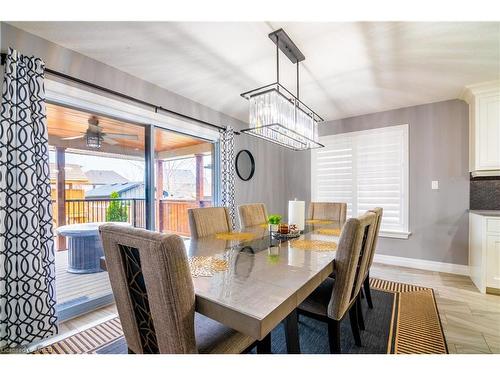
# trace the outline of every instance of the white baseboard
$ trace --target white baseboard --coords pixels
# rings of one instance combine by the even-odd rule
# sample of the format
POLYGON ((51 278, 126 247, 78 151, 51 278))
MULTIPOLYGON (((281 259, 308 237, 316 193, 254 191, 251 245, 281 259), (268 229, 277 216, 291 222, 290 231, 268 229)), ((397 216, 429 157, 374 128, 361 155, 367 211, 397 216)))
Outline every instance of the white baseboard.
POLYGON ((469 268, 467 265, 463 265, 439 262, 419 259, 402 257, 392 256, 380 254, 375 254, 374 258, 374 262, 379 263, 392 265, 412 268, 432 271, 455 274, 469 276, 469 268))

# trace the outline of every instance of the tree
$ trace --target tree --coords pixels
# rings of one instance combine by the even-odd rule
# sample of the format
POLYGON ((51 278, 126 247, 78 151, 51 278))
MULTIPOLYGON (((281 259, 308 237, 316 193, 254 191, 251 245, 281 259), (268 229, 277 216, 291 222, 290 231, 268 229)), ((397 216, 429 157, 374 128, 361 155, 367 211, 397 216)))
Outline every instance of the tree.
MULTIPOLYGON (((195 160, 192 156, 188 158, 169 160, 165 160, 163 164, 164 178, 165 183, 164 188, 169 194, 169 196, 178 197, 179 193, 184 193, 182 186, 178 181, 174 181, 176 176, 175 175, 176 171, 183 170, 187 170, 194 171, 194 164, 195 160)), ((194 198, 196 193, 194 188, 195 182, 195 176, 193 173, 193 179, 192 183, 193 189, 189 192, 192 198, 194 198)), ((186 185, 186 180, 182 182, 186 185)))
POLYGON ((106 221, 111 222, 127 222, 128 218, 127 207, 123 202, 116 200, 120 195, 116 192, 111 192, 110 198, 112 199, 106 211, 106 221))

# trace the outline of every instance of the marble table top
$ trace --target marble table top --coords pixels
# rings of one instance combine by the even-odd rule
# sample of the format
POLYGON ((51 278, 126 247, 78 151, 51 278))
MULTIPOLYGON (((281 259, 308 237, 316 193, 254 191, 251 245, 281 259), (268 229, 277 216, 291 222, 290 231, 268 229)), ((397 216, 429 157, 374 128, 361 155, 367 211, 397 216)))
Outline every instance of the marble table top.
MULTIPOLYGON (((318 251, 293 247, 295 239, 281 242, 269 236, 269 229, 260 226, 248 228, 244 231, 254 233, 255 239, 248 241, 221 240, 211 236, 195 240, 186 241, 188 256, 214 256, 229 261, 229 270, 217 272, 212 277, 197 277, 193 278, 197 300, 197 311, 209 317, 258 340, 262 339, 297 307, 333 270, 335 251, 318 251)), ((298 240, 339 241, 337 236, 318 234, 316 230, 322 228, 341 228, 339 221, 328 224, 316 225, 306 225, 304 233, 298 240)))

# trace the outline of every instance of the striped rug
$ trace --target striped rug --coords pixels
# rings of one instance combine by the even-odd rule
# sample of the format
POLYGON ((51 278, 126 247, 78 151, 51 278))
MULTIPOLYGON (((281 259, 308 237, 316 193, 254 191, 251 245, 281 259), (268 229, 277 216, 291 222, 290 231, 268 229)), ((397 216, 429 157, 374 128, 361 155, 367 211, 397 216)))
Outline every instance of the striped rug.
POLYGON ((123 333, 119 318, 116 317, 66 338, 51 345, 39 349, 35 354, 92 354, 101 348, 119 339, 123 336, 123 333))
POLYGON ((389 336, 388 353, 395 354, 447 354, 448 350, 438 311, 433 289, 429 288, 377 279, 371 279, 370 282, 372 288, 384 291, 389 291, 394 293, 394 300, 391 327, 391 331, 389 336))
MULTIPOLYGON (((433 290, 429 288, 371 278, 370 282, 373 289, 389 293, 393 296, 392 315, 387 350, 387 354, 448 354, 447 346, 435 300, 433 290)), ((109 346, 122 339, 123 333, 119 319, 116 317, 38 350, 35 354, 94 354, 104 347, 109 346)))

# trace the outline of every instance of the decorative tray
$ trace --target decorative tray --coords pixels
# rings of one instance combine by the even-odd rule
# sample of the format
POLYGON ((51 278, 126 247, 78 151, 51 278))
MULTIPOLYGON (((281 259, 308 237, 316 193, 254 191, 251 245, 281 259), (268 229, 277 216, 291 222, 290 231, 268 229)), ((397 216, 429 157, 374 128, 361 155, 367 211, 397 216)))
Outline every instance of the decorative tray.
POLYGON ((297 232, 292 232, 287 234, 283 234, 278 232, 272 232, 272 236, 275 238, 280 239, 287 239, 300 237, 301 234, 300 231, 295 231, 297 232))

